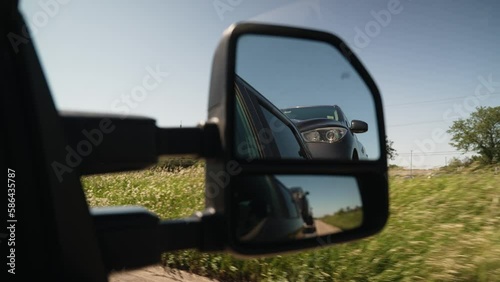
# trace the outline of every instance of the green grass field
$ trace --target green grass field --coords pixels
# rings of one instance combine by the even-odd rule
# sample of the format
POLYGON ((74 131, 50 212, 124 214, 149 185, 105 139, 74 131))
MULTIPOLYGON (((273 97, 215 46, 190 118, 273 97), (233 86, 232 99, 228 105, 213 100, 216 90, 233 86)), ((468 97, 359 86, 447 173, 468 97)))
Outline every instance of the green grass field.
MULTIPOLYGON (((500 281, 500 175, 495 174, 492 168, 446 172, 431 177, 423 176, 412 178, 390 176, 390 218, 387 226, 380 234, 358 241, 317 250, 260 259, 238 260, 226 254, 205 254, 190 250, 163 254, 163 263, 171 267, 185 270, 226 281, 500 281)), ((190 215, 204 206, 204 169, 201 163, 193 166, 175 170, 158 167, 145 171, 83 177, 83 184, 90 206, 127 205, 143 205, 164 218, 176 218, 190 215)))
POLYGON ((347 230, 359 227, 362 223, 363 216, 363 212, 361 208, 350 211, 346 211, 341 213, 337 212, 337 213, 331 215, 327 215, 318 219, 326 223, 337 227, 343 230, 347 230))

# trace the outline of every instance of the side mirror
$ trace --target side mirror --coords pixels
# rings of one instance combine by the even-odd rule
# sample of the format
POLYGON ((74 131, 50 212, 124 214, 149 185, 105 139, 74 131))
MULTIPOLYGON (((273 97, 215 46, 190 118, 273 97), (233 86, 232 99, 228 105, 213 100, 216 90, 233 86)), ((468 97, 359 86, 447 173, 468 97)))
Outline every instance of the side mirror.
POLYGON ((358 120, 352 120, 351 123, 351 127, 350 127, 352 132, 355 133, 363 133, 368 131, 368 125, 366 122, 358 120))
POLYGON ((362 238, 376 234, 384 227, 388 217, 388 197, 387 164, 385 148, 385 129, 381 98, 375 83, 361 63, 340 38, 328 33, 304 29, 239 22, 225 31, 214 56, 209 100, 208 119, 217 123, 222 146, 220 154, 206 162, 206 206, 224 219, 224 245, 234 254, 245 257, 266 255, 325 246, 362 238), (349 125, 346 116, 354 115, 366 121, 353 120, 349 125), (357 139, 352 133, 367 132, 357 139), (364 147, 371 157, 364 155, 364 147), (372 129, 368 132, 368 123, 372 129))

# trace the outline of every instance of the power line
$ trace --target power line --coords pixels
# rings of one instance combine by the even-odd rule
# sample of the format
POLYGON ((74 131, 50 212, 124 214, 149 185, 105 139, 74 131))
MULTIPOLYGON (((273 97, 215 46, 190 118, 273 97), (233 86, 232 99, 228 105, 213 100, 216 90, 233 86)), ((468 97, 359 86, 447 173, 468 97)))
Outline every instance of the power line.
MULTIPOLYGON (((413 154, 418 153, 432 154, 443 153, 461 153, 463 152, 455 151, 434 151, 430 152, 420 151, 413 151, 413 154)), ((411 154, 409 153, 399 153, 402 154, 411 154)))
POLYGON ((410 102, 403 103, 397 104, 393 104, 385 106, 387 107, 406 106, 413 105, 423 104, 430 103, 438 103, 451 101, 461 99, 469 96, 459 96, 461 97, 452 98, 440 99, 424 101, 410 102))
MULTIPOLYGON (((390 107, 403 106, 414 105, 430 103, 438 103, 445 102, 462 99, 470 97, 476 97, 473 95, 469 95, 465 96, 462 96, 445 98, 441 99, 428 100, 411 102, 407 102, 403 103, 386 105, 385 107, 390 107)), ((495 96, 500 95, 500 92, 492 92, 494 93, 489 93, 490 95, 495 96)))
MULTIPOLYGON (((395 104, 387 106, 386 107, 398 106, 411 105, 427 103, 441 102, 459 99, 470 97, 472 96, 470 95, 468 96, 463 96, 451 98, 438 99, 416 102, 403 103, 399 104, 395 104)), ((449 121, 442 119, 438 119, 440 120, 432 120, 419 122, 415 122, 405 123, 399 124, 387 125, 387 127, 400 127, 416 125, 435 123, 442 123, 449 122, 449 121)), ((492 92, 494 93, 490 93, 490 95, 500 95, 500 92, 492 92)), ((452 121, 457 121, 455 120, 449 120, 452 121)))
POLYGON ((398 124, 391 125, 387 125, 387 127, 400 127, 414 125, 427 124, 432 123, 436 123, 447 122, 447 121, 442 119, 440 120, 435 120, 419 122, 408 123, 398 124))
POLYGON ((442 155, 459 154, 466 154, 466 153, 455 151, 442 151, 424 152, 418 152, 412 151, 409 153, 398 153, 398 155, 422 155, 437 156, 442 155))

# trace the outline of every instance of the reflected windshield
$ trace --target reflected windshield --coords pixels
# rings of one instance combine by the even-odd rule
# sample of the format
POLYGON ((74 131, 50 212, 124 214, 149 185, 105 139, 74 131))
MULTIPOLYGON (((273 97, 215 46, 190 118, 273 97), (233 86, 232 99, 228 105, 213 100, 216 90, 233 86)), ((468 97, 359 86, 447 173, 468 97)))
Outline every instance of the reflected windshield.
POLYGON ((338 121, 343 121, 337 110, 336 106, 313 106, 311 107, 305 107, 289 108, 281 110, 291 119, 304 120, 318 118, 323 118, 338 121))

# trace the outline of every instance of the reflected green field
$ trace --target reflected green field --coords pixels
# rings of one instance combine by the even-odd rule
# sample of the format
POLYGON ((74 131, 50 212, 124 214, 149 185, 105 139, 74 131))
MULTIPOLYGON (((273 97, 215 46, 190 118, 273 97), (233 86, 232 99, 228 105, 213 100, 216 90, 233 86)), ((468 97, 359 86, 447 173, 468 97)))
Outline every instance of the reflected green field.
POLYGON ((339 228, 343 230, 349 230, 358 227, 362 224, 363 217, 363 213, 361 208, 351 210, 347 211, 340 211, 335 213, 331 215, 327 215, 318 219, 328 224, 339 228))

